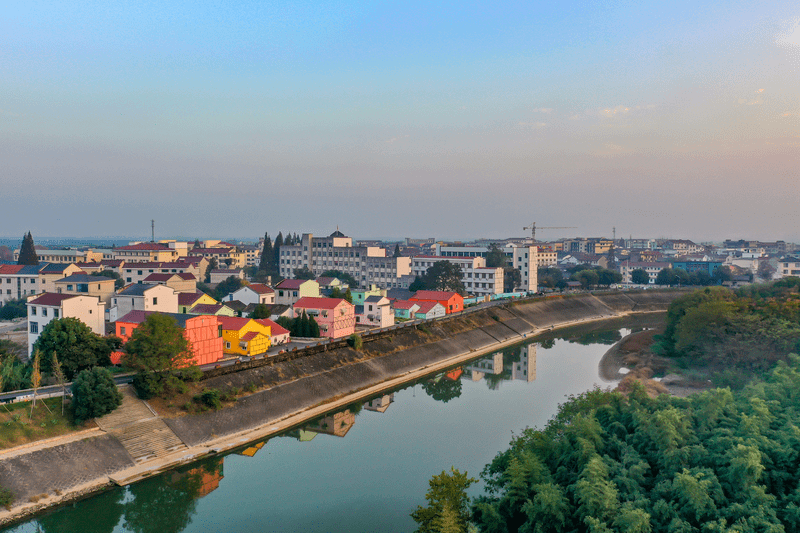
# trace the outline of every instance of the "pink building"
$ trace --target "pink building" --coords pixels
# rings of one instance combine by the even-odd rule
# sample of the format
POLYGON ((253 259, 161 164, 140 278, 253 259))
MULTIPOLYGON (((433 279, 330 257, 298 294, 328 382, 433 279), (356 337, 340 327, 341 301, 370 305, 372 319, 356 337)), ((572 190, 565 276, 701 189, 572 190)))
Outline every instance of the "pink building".
POLYGON ((321 336, 333 338, 339 338, 351 335, 355 330, 355 307, 344 299, 317 297, 303 297, 293 304, 294 317, 302 316, 303 311, 313 317, 319 326, 321 336))

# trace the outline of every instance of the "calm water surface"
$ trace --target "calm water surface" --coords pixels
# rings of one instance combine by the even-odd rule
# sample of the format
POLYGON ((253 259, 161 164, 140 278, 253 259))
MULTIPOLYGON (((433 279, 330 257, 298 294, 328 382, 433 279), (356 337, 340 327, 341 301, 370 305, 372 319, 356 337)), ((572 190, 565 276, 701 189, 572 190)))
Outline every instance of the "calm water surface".
POLYGON ((453 466, 474 476, 525 427, 542 427, 568 395, 581 393, 597 385, 603 388, 616 385, 598 378, 598 363, 609 346, 643 322, 628 322, 569 332, 567 338, 546 339, 522 346, 517 346, 377 398, 364 405, 331 415, 286 434, 229 454, 102 494, 5 530, 11 532, 151 532, 156 533, 254 531, 352 532, 411 532, 416 528, 408 514, 423 502, 430 477, 453 466))

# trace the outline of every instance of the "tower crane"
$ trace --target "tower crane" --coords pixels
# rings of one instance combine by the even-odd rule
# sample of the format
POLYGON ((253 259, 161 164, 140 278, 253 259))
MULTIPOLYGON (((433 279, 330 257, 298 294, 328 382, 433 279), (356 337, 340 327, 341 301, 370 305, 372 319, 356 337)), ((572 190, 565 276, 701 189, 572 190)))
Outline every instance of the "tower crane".
MULTIPOLYGON (((523 230, 527 230, 530 229, 533 242, 536 242, 535 235, 537 229, 535 221, 530 226, 524 227, 523 230)), ((539 227, 539 229, 578 229, 575 227, 539 227)))

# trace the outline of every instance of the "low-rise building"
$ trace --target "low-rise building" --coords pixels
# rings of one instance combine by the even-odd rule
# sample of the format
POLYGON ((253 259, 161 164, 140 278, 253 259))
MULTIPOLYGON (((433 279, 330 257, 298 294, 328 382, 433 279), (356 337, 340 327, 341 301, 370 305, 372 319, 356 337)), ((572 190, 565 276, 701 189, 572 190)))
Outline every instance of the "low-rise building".
POLYGON ((180 273, 153 273, 143 279, 141 283, 154 285, 158 284, 167 286, 174 289, 176 293, 195 293, 197 290, 197 279, 193 274, 186 272, 180 273))
POLYGON ((778 262, 778 274, 781 277, 800 276, 800 257, 794 256, 787 256, 782 258, 778 262))
POLYGON ((242 280, 245 278, 244 273, 242 269, 213 269, 210 273, 210 284, 216 284, 220 283, 232 277, 242 280))
POLYGON ((434 301, 420 301, 415 303, 417 303, 419 307, 414 313, 414 319, 430 320, 431 319, 443 317, 447 314, 445 308, 441 303, 434 301))
POLYGON ((105 335, 105 306, 97 297, 82 295, 47 293, 29 296, 27 302, 28 324, 28 354, 32 354, 33 346, 47 324, 56 319, 69 317, 79 319, 98 335, 105 335))
POLYGON ((314 280, 285 279, 275 287, 275 303, 279 305, 286 305, 290 306, 303 297, 320 297, 319 284, 314 280))
POLYGON ((290 341, 290 333, 289 331, 270 319, 254 319, 258 322, 270 328, 270 338, 272 346, 277 346, 285 344, 290 341))
POLYGON ((115 295, 112 300, 112 307, 109 312, 109 320, 113 322, 132 311, 155 311, 165 313, 178 313, 178 294, 171 288, 164 285, 149 285, 141 283, 137 283, 126 286, 115 295))
POLYGON ((406 319, 409 320, 414 319, 414 313, 420 308, 419 303, 406 300, 394 300, 392 303, 392 307, 396 318, 406 319))
POLYGON ((48 263, 39 266, 39 282, 38 284, 39 292, 45 292, 56 293, 55 281, 62 279, 70 275, 83 272, 77 265, 70 263, 48 263))
POLYGON ((355 330, 355 307, 344 299, 315 297, 302 297, 293 304, 294 317, 299 317, 304 313, 314 318, 318 325, 322 336, 333 338, 339 338, 351 335, 355 330))
POLYGON ((107 310, 111 307, 113 297, 115 293, 115 279, 99 276, 93 276, 82 274, 73 274, 64 278, 59 279, 54 282, 56 288, 55 292, 61 294, 84 294, 90 296, 94 296, 104 303, 107 310))
POLYGON ((264 284, 254 283, 243 287, 223 297, 222 301, 231 301, 238 300, 246 305, 253 304, 265 304, 270 305, 275 303, 275 290, 264 284))
POLYGON ((41 292, 39 284, 39 273, 40 267, 37 265, 0 265, 0 306, 10 300, 21 299, 41 292))
MULTIPOLYGON (((183 330, 184 336, 189 342, 192 359, 192 363, 199 365, 215 363, 223 358, 223 340, 218 317, 204 315, 198 316, 174 313, 161 313, 173 318, 183 330)), ((154 311, 146 311, 134 310, 119 318, 115 323, 116 335, 126 343, 133 334, 134 330, 140 326, 148 316, 155 313, 154 311)), ((123 352, 114 352, 111 356, 112 363, 121 364, 123 352)))
POLYGON ((193 293, 178 293, 178 313, 186 314, 193 307, 200 304, 217 304, 218 302, 209 295, 201 291, 197 291, 193 293))
POLYGON ((166 244, 150 242, 142 242, 114 248, 114 259, 124 261, 125 263, 154 262, 172 262, 177 260, 180 256, 177 250, 166 244))
MULTIPOLYGON (((438 262, 445 261, 455 264, 462 270, 462 282, 467 293, 477 296, 484 296, 504 293, 504 271, 502 267, 487 267, 485 258, 478 256, 473 257, 453 256, 417 256, 412 259, 412 275, 420 277, 424 276, 428 269, 438 262)), ((536 276, 530 272, 530 262, 524 262, 526 273, 536 276)), ((522 264, 520 264, 520 273, 522 274, 522 264)), ((533 271, 537 271, 534 266, 533 271)))
POLYGON ((464 307, 462 296, 455 292, 445 291, 434 291, 422 290, 416 292, 410 301, 419 302, 431 301, 440 303, 444 308, 447 314, 463 311, 464 307))
POLYGON ((191 274, 199 281, 204 274, 207 264, 204 259, 198 258, 200 262, 195 263, 184 257, 181 261, 167 262, 141 262, 125 264, 121 267, 121 276, 126 284, 142 282, 146 278, 152 274, 156 273, 161 274, 191 274))
POLYGON ((253 356, 266 353, 271 345, 271 328, 262 322, 248 318, 234 317, 223 317, 217 317, 222 327, 223 347, 224 353, 231 355, 253 356))
POLYGON ((233 317, 236 316, 236 312, 231 308, 223 304, 197 304, 189 309, 188 313, 194 315, 207 315, 233 317))
POLYGON ((388 327, 394 325, 394 314, 391 307, 390 300, 384 296, 368 296, 362 305, 356 307, 356 324, 379 328, 388 327))
POLYGON ((665 268, 670 268, 670 263, 664 262, 638 262, 626 261, 620 264, 620 271, 623 283, 632 283, 631 273, 635 270, 640 269, 644 270, 648 275, 650 280, 649 284, 655 284, 658 274, 665 268))

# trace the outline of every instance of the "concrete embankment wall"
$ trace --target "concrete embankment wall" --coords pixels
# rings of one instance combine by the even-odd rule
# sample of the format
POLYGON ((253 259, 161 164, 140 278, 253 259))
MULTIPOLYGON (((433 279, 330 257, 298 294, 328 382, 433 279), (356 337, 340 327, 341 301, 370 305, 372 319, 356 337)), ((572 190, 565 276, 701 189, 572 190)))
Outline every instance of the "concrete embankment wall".
MULTIPOLYGON (((260 431, 292 415, 302 424, 310 409, 336 400, 351 403, 384 388, 415 380, 445 365, 452 365, 496 350, 553 327, 566 326, 638 312, 666 310, 670 302, 684 293, 676 291, 647 291, 639 293, 606 294, 545 298, 528 301, 519 301, 440 321, 426 323, 415 328, 403 328, 375 338, 367 337, 360 352, 344 346, 328 351, 267 364, 242 371, 214 376, 204 382, 205 386, 219 389, 257 387, 266 390, 243 397, 224 410, 164 420, 189 447, 227 440, 226 449, 256 430, 260 431)), ((28 452, 0 453, 0 485, 14 491, 17 502, 25 502, 32 496, 47 494, 52 495, 24 512, 33 512, 92 490, 98 490, 109 483, 108 476, 130 467, 133 461, 118 440, 110 434, 28 452)), ((22 515, 0 511, 0 524, 22 515)), ((147 470, 146 463, 141 465, 152 475, 169 466, 162 463, 147 470)))
POLYGON ((664 310, 681 293, 648 291, 643 293, 587 295, 562 298, 550 298, 493 308, 471 315, 428 325, 421 329, 382 338, 365 344, 364 351, 387 355, 380 355, 358 362, 359 353, 349 348, 341 348, 272 366, 267 366, 212 378, 205 383, 209 387, 224 389, 231 387, 244 388, 251 384, 262 386, 281 381, 286 381, 268 389, 240 399, 232 406, 220 411, 170 419, 165 422, 188 446, 198 445, 225 435, 239 433, 256 428, 332 399, 350 394, 463 354, 465 359, 506 343, 519 341, 540 330, 587 321, 617 317, 631 312, 664 310), (418 345, 396 350, 396 345, 411 344, 410 336, 415 336, 418 345), (438 339, 425 343, 425 335, 438 339))

